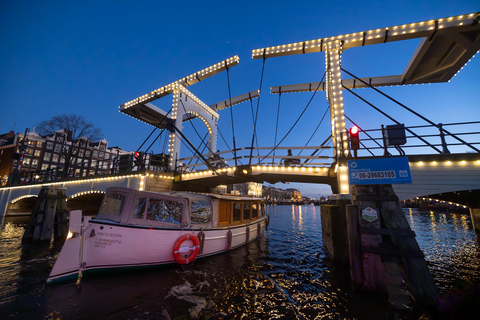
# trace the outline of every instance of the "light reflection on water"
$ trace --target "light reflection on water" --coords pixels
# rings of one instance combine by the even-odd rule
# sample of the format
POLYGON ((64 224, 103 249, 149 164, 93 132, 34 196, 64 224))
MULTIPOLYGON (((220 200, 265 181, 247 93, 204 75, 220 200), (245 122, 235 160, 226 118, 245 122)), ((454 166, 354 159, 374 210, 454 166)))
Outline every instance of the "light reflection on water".
MULTIPOLYGON (((190 318, 213 319, 257 319, 313 319, 317 318, 336 319, 372 319, 409 318, 403 313, 397 313, 383 300, 353 292, 348 281, 348 271, 337 269, 325 253, 321 234, 320 211, 319 206, 267 206, 267 213, 271 216, 269 229, 264 238, 232 252, 197 261, 187 267, 173 266, 83 277, 80 288, 71 283, 44 286, 45 281, 59 249, 52 249, 34 257, 27 255, 20 244, 25 224, 7 223, 1 228, 0 249, 0 315, 7 315, 6 319, 42 319, 46 317, 68 319, 108 318, 113 319, 186 319, 190 318)), ((422 212, 410 209, 406 211, 407 219, 417 235, 417 240, 424 253, 435 280, 441 291, 448 291, 456 280, 465 278, 480 282, 479 246, 467 214, 422 212)))
POLYGON ((406 209, 407 218, 415 220, 412 228, 417 234, 417 241, 424 253, 430 269, 434 276, 437 285, 442 292, 450 288, 454 279, 458 279, 467 278, 473 281, 480 281, 480 249, 478 239, 473 230, 472 224, 469 215, 454 213, 446 213, 424 212, 414 209, 406 209))

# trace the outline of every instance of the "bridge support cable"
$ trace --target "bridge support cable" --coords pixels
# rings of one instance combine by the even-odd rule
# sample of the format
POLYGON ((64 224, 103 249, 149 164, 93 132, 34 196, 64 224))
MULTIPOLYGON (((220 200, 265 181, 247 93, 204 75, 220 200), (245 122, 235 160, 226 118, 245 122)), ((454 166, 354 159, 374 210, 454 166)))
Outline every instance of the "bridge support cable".
MULTIPOLYGON (((201 141, 202 144, 202 141, 205 145, 212 154, 214 153, 207 144, 203 142, 202 137, 200 135, 194 125, 192 121, 191 120, 189 121, 191 125, 198 137, 201 141)), ((186 109, 182 100, 180 100, 181 103, 185 113, 187 113, 186 109)))
MULTIPOLYGON (((375 139, 366 132, 362 130, 362 128, 346 115, 344 113, 345 118, 349 120, 352 124, 356 126, 370 138, 375 143, 380 147, 382 147, 382 145, 378 143, 375 139)), ((371 150, 364 145, 361 141, 358 142, 373 156, 375 156, 371 151, 371 150)))
POLYGON ((165 130, 165 128, 162 129, 162 130, 153 141, 148 147, 145 151, 145 155, 148 152, 153 145, 163 133, 165 130))
MULTIPOLYGON (((199 149, 203 144, 203 147, 201 151, 202 155, 203 154, 206 148, 206 144, 204 142, 208 135, 208 132, 207 132, 201 141, 200 144, 199 149)), ((196 158, 195 161, 196 161, 195 164, 197 164, 200 158, 196 158)), ((194 159, 190 159, 189 163, 187 164, 191 164, 193 160, 194 159)))
MULTIPOLYGON (((332 137, 331 133, 328 138, 320 145, 320 147, 325 146, 325 144, 329 142, 332 138, 332 137)), ((323 152, 324 149, 323 149, 318 149, 314 150, 310 156, 313 156, 320 150, 320 153, 323 152)), ((306 163, 310 160, 312 159, 307 159, 303 162, 306 163)))
POLYGON ((146 142, 161 124, 167 117, 167 116, 172 110, 172 108, 170 108, 170 109, 163 117, 161 121, 157 124, 149 135, 140 146, 136 151, 139 152, 140 150, 146 142))
MULTIPOLYGON (((328 106, 322 118, 317 126, 311 136, 306 143, 305 146, 308 146, 309 143, 314 136, 317 131, 322 123, 329 110, 329 106, 328 106)), ((302 150, 297 154, 299 155, 304 151, 302 150)))
POLYGON ((325 72, 322 78, 317 87, 314 91, 312 95, 312 96, 300 115, 292 126, 289 130, 284 136, 265 157, 260 160, 259 163, 261 162, 269 156, 287 137, 298 123, 313 100, 321 84, 325 77, 326 73, 327 72, 325 72))
POLYGON ((392 101, 397 104, 409 111, 423 120, 436 127, 442 130, 453 138, 459 141, 468 146, 472 149, 478 152, 480 152, 480 150, 469 143, 460 138, 448 131, 442 128, 439 128, 438 124, 437 124, 408 107, 401 103, 395 99, 384 93, 370 84, 359 78, 342 68, 341 69, 341 70, 353 77, 374 90, 392 101))
MULTIPOLYGON (((251 104, 252 120, 252 125, 256 124, 255 123, 255 117, 253 107, 253 101, 254 100, 250 99, 251 104)), ((258 144, 258 138, 256 132, 255 133, 255 137, 254 135, 255 140, 256 144, 255 142, 257 148, 259 147, 258 144)), ((257 150, 257 156, 261 155, 259 154, 259 150, 257 150)))
MULTIPOLYGON (((233 151, 228 144, 223 135, 221 132, 219 127, 217 127, 217 130, 220 135, 222 138, 222 139, 227 147, 227 149, 233 151)), ((239 159, 239 157, 236 157, 236 151, 241 150, 241 148, 239 149, 235 149, 234 153, 233 153, 235 158, 237 158, 240 163, 240 165, 244 165, 243 164, 239 159)))
MULTIPOLYGON (((275 131, 274 142, 274 146, 276 145, 277 135, 278 128, 279 116, 281 100, 281 86, 279 89, 279 96, 277 109, 276 124, 275 131)), ((274 163, 274 158, 272 158, 272 166, 274 163)), ((275 151, 274 149, 273 155, 276 156, 275 151)), ((317 127, 318 129, 318 126, 317 127)))
MULTIPOLYGON (((235 166, 237 166, 236 148, 235 135, 234 124, 233 113, 233 109, 231 106, 230 108, 231 122, 232 128, 232 132, 233 146, 235 162, 235 166)), ((226 63, 225 61, 225 65, 227 76, 228 90, 230 106, 232 105, 231 96, 230 80, 229 73, 229 69, 226 63)))
MULTIPOLYGON (((348 88, 346 86, 342 85, 343 88, 364 102, 376 110, 389 119, 397 124, 401 124, 399 122, 378 108, 357 94, 348 88)), ((405 128, 407 131, 426 144, 441 154, 443 152, 437 148, 433 145, 421 137, 419 136, 411 130, 407 128, 405 128)))
MULTIPOLYGON (((250 152, 249 165, 251 165, 252 155, 253 151, 254 141, 256 137, 256 123, 257 123, 259 107, 261 95, 260 95, 257 101, 256 114, 254 118, 253 130, 251 146, 250 152)), ((259 89, 260 94, 261 94, 261 92, 263 81, 266 58, 265 55, 265 51, 264 49, 264 54, 262 68, 260 80, 259 89)), ((260 160, 259 163, 261 162, 260 160)))
POLYGON ((175 132, 177 134, 182 138, 181 141, 185 141, 198 155, 210 170, 211 170, 216 174, 218 174, 214 167, 210 164, 210 163, 197 149, 177 127, 172 123, 172 128, 175 132))
POLYGON ((163 145, 161 149, 161 152, 165 154, 166 154, 167 150, 167 146, 169 141, 169 137, 166 135, 165 137, 164 135, 163 145))

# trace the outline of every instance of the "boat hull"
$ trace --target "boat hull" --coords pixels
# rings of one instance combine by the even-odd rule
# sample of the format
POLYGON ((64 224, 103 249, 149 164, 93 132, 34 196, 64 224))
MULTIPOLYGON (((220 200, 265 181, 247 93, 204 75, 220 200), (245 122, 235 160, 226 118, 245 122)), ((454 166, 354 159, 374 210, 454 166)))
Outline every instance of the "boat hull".
MULTIPOLYGON (((205 237, 199 253, 194 259, 221 253, 234 249, 258 238, 264 233, 266 224, 265 216, 249 223, 223 228, 217 228, 202 230, 195 229, 163 228, 152 228, 117 224, 106 221, 97 221, 93 220, 84 222, 81 233, 71 238, 67 239, 47 280, 48 283, 65 280, 93 270, 106 270, 118 268, 124 268, 161 265, 166 264, 175 264, 174 249, 175 244, 180 237, 185 234, 192 234, 201 239, 199 234, 203 232, 205 237)), ((194 247, 193 240, 187 240, 180 244, 185 253, 194 247)))

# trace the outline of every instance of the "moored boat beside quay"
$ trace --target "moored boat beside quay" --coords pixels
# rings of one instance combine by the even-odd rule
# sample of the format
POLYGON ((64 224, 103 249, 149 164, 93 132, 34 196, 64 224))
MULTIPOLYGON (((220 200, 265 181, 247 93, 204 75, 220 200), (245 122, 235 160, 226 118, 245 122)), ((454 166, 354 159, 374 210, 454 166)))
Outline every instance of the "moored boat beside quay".
POLYGON ((241 246, 261 236, 268 226, 268 217, 265 216, 264 203, 262 198, 183 192, 159 192, 141 191, 125 188, 110 188, 105 195, 97 217, 84 217, 82 222, 82 211, 71 211, 68 237, 47 280, 50 283, 80 276, 91 271, 96 271, 177 263, 188 264, 196 259, 228 251, 241 246))

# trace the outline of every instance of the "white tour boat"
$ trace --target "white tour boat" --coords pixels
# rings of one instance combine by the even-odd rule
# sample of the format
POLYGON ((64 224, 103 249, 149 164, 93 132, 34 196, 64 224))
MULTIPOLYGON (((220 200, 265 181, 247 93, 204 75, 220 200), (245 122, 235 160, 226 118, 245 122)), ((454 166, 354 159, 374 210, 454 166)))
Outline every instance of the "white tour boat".
POLYGON ((141 191, 125 188, 110 188, 106 192, 98 214, 94 219, 83 217, 81 211, 70 212, 69 235, 46 282, 52 282, 76 277, 90 271, 133 267, 150 266, 175 263, 188 264, 196 259, 228 251, 241 246, 261 236, 268 226, 268 220, 264 212, 264 203, 262 198, 212 194, 204 194, 185 192, 157 192, 141 191))

